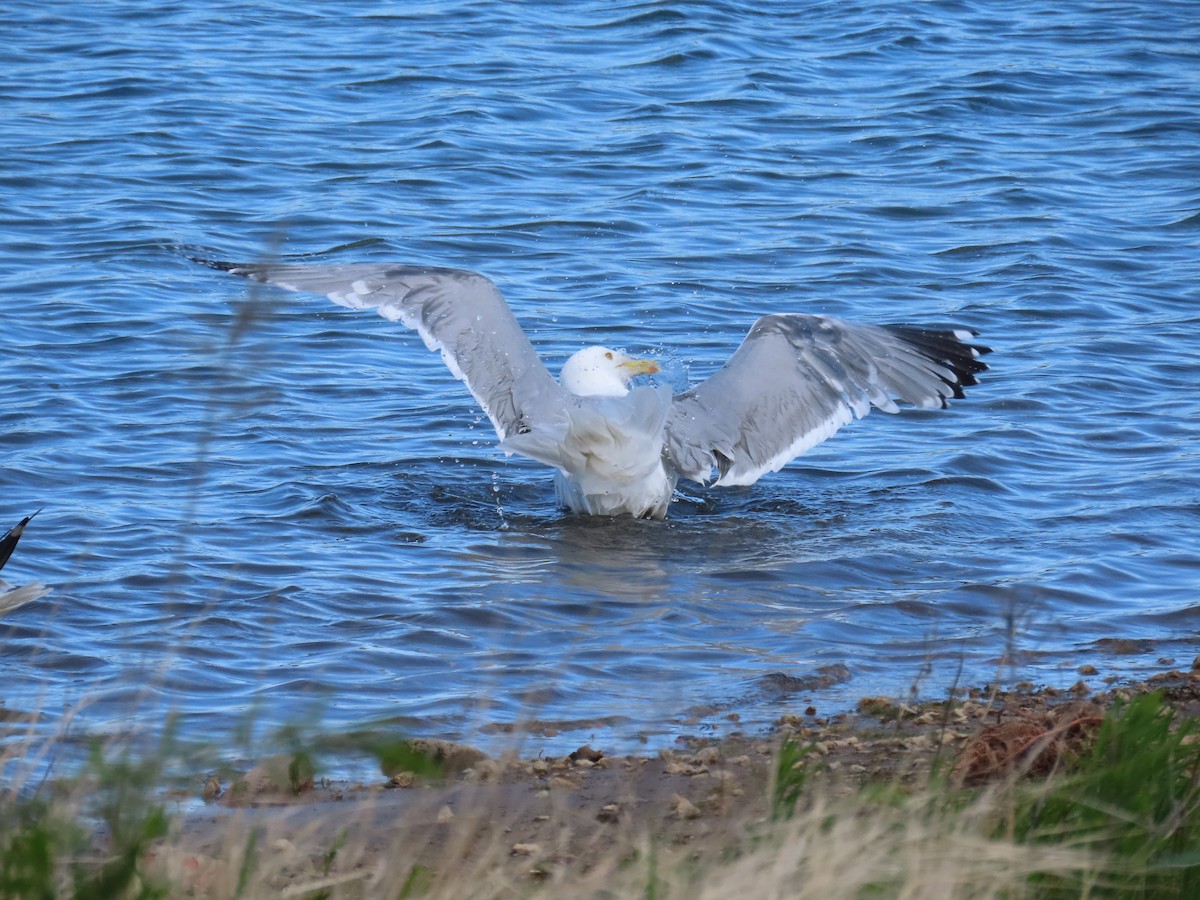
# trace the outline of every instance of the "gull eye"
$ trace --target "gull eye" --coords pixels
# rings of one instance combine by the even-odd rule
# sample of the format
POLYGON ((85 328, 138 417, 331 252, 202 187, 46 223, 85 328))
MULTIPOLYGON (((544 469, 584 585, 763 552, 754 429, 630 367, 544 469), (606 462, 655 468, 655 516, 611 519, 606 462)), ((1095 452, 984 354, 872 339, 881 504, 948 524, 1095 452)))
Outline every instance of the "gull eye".
POLYGON ((606 359, 611 360, 613 359, 613 353, 610 351, 605 353, 605 355, 606 359))

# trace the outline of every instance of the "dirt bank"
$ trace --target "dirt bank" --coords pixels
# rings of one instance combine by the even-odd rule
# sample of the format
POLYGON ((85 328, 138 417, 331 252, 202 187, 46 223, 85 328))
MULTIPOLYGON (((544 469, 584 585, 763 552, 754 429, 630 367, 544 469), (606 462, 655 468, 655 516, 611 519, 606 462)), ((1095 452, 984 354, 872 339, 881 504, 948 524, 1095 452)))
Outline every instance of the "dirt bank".
POLYGON ((1189 716, 1200 716, 1200 672, 1172 670, 1141 683, 1090 695, 1082 683, 1070 692, 1031 688, 1007 692, 976 690, 957 700, 907 707, 882 698, 863 698, 855 712, 824 719, 803 715, 783 717, 767 738, 712 741, 698 738, 650 757, 612 756, 589 746, 562 758, 492 758, 463 746, 428 741, 416 748, 443 765, 439 778, 400 771, 367 783, 331 783, 286 758, 269 761, 229 784, 205 778, 206 807, 182 818, 149 859, 150 868, 194 895, 233 896, 249 870, 258 888, 298 896, 325 889, 335 896, 393 896, 452 877, 497 888, 482 893, 525 892, 540 884, 603 883, 605 873, 657 853, 701 859, 728 859, 752 840, 772 814, 772 785, 781 744, 789 738, 805 749, 805 764, 835 793, 870 780, 915 791, 936 769, 965 784, 977 783, 1021 769, 1036 774, 1059 765, 1070 754, 1085 750, 1103 714, 1116 703, 1137 693, 1160 689, 1170 704, 1189 716))

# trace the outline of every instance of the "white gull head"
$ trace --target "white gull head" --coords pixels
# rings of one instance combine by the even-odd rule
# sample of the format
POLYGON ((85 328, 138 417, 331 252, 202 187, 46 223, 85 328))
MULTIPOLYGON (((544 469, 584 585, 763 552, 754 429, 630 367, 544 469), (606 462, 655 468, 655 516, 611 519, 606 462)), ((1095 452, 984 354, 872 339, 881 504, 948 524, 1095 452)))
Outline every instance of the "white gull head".
POLYGON ((560 383, 567 391, 576 396, 598 396, 618 397, 628 395, 630 379, 639 374, 653 374, 659 371, 657 364, 652 360, 632 358, 620 351, 601 346, 592 346, 578 351, 569 358, 561 370, 560 383))

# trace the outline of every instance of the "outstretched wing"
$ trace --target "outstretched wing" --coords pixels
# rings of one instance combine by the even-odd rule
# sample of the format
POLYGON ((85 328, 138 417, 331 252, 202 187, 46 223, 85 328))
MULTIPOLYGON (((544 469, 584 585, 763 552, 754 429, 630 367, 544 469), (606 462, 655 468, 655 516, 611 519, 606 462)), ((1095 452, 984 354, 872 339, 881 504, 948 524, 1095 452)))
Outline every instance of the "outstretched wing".
POLYGON ((718 372, 695 388, 676 397, 667 424, 667 456, 683 476, 702 483, 709 481, 715 468, 719 485, 748 485, 832 436, 840 427, 876 408, 895 414, 897 400, 923 407, 944 407, 949 397, 961 397, 963 386, 976 383, 975 374, 988 368, 978 358, 989 349, 966 343, 975 333, 962 330, 943 331, 893 325, 882 326, 853 324, 828 316, 789 314, 760 317, 733 356, 718 372))
POLYGON ((493 282, 478 273, 451 268, 366 264, 306 266, 302 265, 240 264, 199 260, 206 265, 289 290, 323 294, 337 304, 355 309, 375 308, 384 317, 416 330, 430 350, 438 351, 454 376, 463 381, 489 418, 501 440, 527 432, 540 423, 561 418, 565 392, 547 370, 493 282))

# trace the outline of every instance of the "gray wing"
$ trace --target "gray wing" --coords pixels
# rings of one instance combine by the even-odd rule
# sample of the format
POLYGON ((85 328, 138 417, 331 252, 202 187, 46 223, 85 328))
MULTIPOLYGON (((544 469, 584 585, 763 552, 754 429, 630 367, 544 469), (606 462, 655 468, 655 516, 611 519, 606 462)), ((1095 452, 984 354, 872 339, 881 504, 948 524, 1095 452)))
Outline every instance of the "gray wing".
POLYGON ((695 388, 676 397, 667 424, 667 456, 684 477, 706 484, 717 469, 719 485, 748 485, 832 436, 840 427, 867 414, 873 406, 890 413, 898 412, 897 400, 923 407, 944 407, 949 397, 961 397, 963 385, 975 384, 975 374, 988 368, 978 358, 989 349, 964 343, 975 333, 963 330, 941 331, 894 325, 882 326, 853 324, 827 316, 787 314, 760 317, 733 356, 718 372, 695 388))
POLYGON ((366 264, 328 265, 319 266, 238 264, 200 260, 206 265, 289 290, 323 294, 337 304, 355 309, 374 308, 384 317, 416 330, 430 350, 438 351, 454 376, 463 381, 489 418, 501 440, 527 432, 542 423, 560 418, 565 392, 547 370, 496 287, 488 278, 473 272, 451 268, 366 264))

